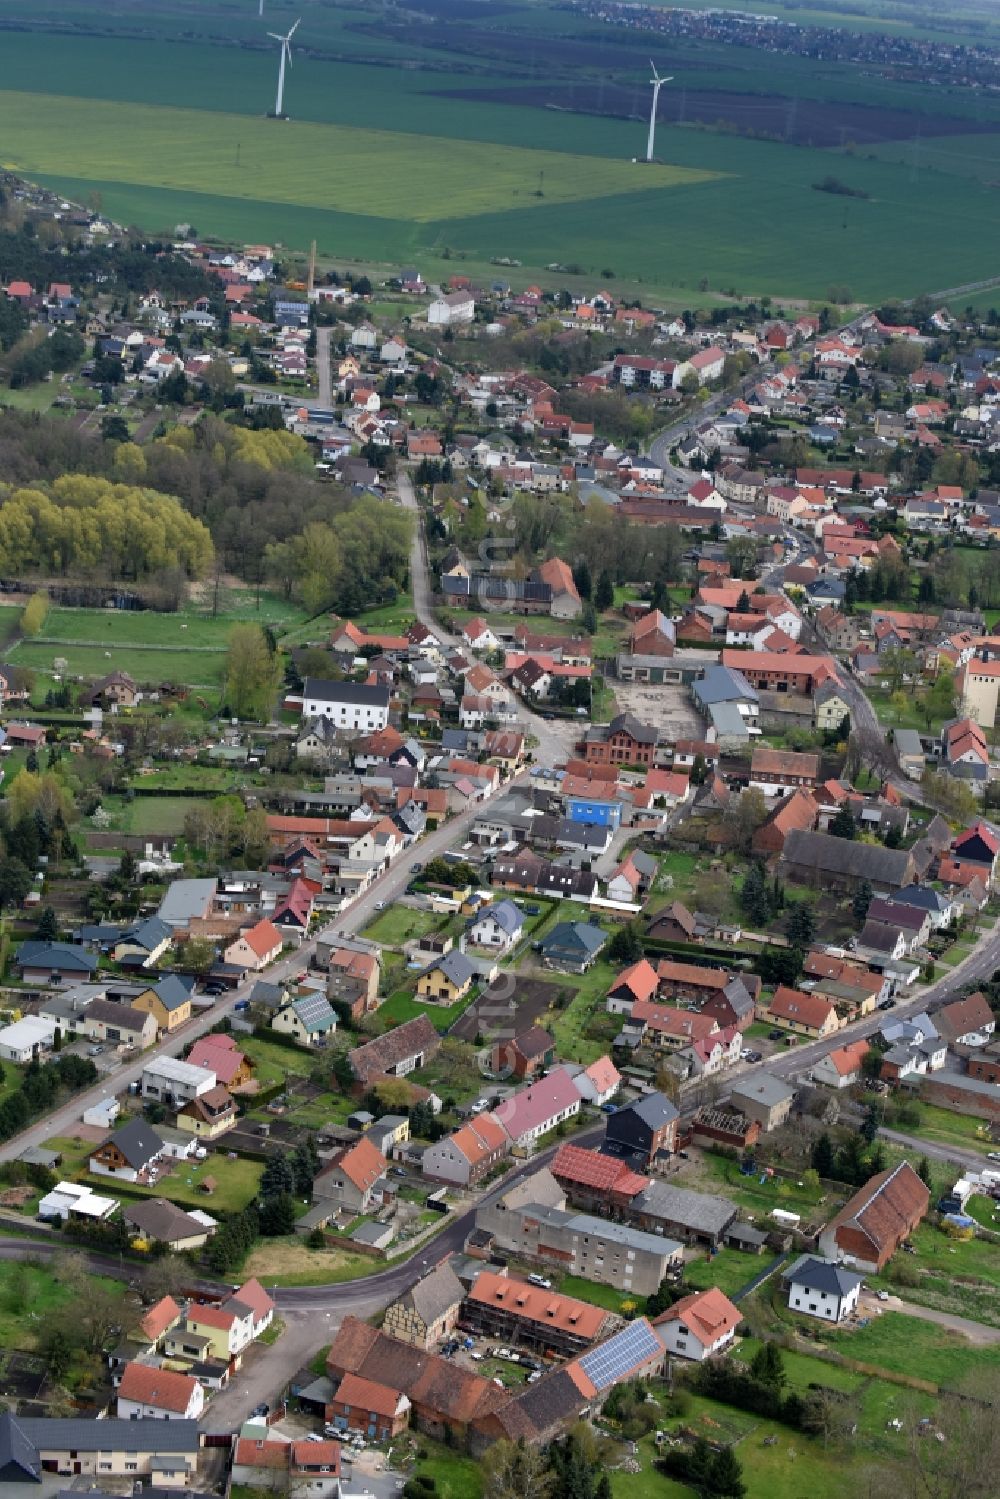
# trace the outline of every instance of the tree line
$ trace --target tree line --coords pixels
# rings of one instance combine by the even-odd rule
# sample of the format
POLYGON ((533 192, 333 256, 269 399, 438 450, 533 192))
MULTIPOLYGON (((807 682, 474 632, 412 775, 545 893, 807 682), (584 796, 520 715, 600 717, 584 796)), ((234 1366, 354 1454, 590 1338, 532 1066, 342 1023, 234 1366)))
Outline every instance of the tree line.
POLYGON ((177 499, 150 490, 71 473, 55 480, 46 488, 18 488, 8 495, 0 510, 0 568, 9 573, 73 573, 141 579, 176 567, 188 577, 202 576, 212 563, 212 538, 203 523, 187 514, 177 499))

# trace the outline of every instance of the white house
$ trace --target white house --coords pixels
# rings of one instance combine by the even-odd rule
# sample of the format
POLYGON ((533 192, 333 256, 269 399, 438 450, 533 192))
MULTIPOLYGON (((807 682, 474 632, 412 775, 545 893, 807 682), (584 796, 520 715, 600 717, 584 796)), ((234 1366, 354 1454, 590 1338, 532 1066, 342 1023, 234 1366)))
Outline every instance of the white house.
POLYGON ((337 682, 316 678, 306 678, 303 690, 302 719, 326 718, 338 728, 363 733, 369 733, 386 728, 388 724, 390 693, 388 687, 355 683, 347 681, 337 682))
POLYGON ((475 303, 471 292, 459 290, 442 296, 429 303, 427 310, 427 321, 430 326, 451 326, 473 322, 475 310, 475 303))
POLYGON ((606 1055, 599 1058, 587 1067, 574 1072, 570 1065, 566 1070, 570 1071, 575 1085, 583 1101, 596 1106, 602 1106, 610 1101, 618 1091, 621 1084, 621 1076, 611 1059, 606 1055))
POLYGON ((28 1064, 36 1050, 41 1051, 51 1047, 57 1026, 53 1021, 37 1016, 27 1016, 0 1030, 0 1059, 19 1064, 28 1064))
POLYGON ((863 1282, 862 1277, 827 1259, 809 1256, 801 1259, 784 1277, 789 1289, 789 1307, 798 1312, 835 1323, 843 1322, 856 1308, 863 1282))
POLYGON ((119 1204, 117 1199, 98 1195, 91 1187, 79 1183, 62 1181, 40 1200, 37 1211, 39 1219, 51 1221, 57 1219, 64 1222, 73 1217, 91 1221, 105 1221, 117 1211, 119 1204))
POLYGON ((741 1318, 740 1310, 716 1287, 686 1296, 678 1301, 666 1312, 653 1321, 669 1353, 695 1361, 700 1361, 718 1354, 732 1341, 741 1318))
POLYGON ((141 1093, 143 1097, 170 1103, 190 1102, 216 1086, 217 1078, 214 1071, 188 1063, 172 1057, 162 1056, 151 1061, 144 1067, 141 1079, 141 1093))
POLYGON ((117 1411, 119 1418, 133 1420, 148 1419, 175 1420, 182 1419, 197 1420, 203 1412, 205 1399, 204 1388, 194 1376, 135 1362, 125 1366, 118 1390, 117 1411))
POLYGON ((512 900, 503 900, 484 908, 470 924, 468 930, 468 940, 473 945, 504 953, 510 950, 521 937, 526 918, 512 900))

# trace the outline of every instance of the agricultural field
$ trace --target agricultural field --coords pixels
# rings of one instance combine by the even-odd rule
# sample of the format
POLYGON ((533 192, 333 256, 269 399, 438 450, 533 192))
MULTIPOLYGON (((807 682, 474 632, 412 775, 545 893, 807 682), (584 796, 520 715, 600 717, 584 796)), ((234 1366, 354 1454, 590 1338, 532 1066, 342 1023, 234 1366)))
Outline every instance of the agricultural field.
MULTIPOLYGON (((182 0, 155 0, 137 18, 132 8, 50 3, 32 9, 32 29, 4 29, 6 79, 18 86, 0 94, 3 162, 118 219, 159 233, 192 222, 200 235, 275 242, 302 252, 315 237, 322 258, 374 267, 417 260, 429 282, 461 269, 477 277, 504 256, 515 262, 514 281, 528 282, 570 258, 579 271, 685 306, 730 292, 822 299, 834 288, 848 299, 953 289, 990 275, 1000 215, 994 163, 1000 156, 1000 101, 984 93, 898 81, 846 63, 770 54, 766 69, 750 48, 620 29, 550 3, 506 5, 502 25, 479 7, 424 0, 420 26, 367 0, 306 8, 286 92, 287 122, 264 118, 273 105, 277 55, 265 32, 297 19, 292 0, 275 0, 264 21, 242 0, 218 0, 199 20, 197 35, 182 0), (656 165, 634 163, 644 152, 651 52, 675 80, 661 95, 656 165), (849 191, 815 191, 831 176, 849 191), (942 218, 961 231, 940 237, 942 218)), ((801 12, 807 22, 919 35, 922 18, 901 20, 893 8, 884 18, 801 12)), ((21 0, 0 0, 0 26, 21 21, 21 0)))

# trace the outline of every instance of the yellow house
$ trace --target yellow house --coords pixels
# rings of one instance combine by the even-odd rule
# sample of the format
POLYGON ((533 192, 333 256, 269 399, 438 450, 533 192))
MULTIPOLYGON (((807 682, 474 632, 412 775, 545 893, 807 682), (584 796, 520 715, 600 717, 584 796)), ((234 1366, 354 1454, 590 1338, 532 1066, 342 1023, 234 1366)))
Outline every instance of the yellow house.
POLYGON ((133 1008, 153 1016, 160 1033, 175 1031, 191 1018, 192 1007, 190 991, 176 975, 169 975, 154 987, 150 987, 131 1002, 133 1008))
POLYGON ((814 698, 814 715, 817 729, 826 732, 837 729, 846 717, 850 717, 850 706, 846 698, 834 683, 825 683, 818 690, 814 698))
POLYGON ((186 1331, 206 1340, 208 1354, 225 1362, 241 1353, 253 1339, 253 1314, 250 1308, 233 1305, 233 1300, 218 1306, 194 1305, 189 1308, 183 1325, 186 1331))
POLYGON ((417 981, 416 992, 418 997, 447 1005, 454 1004, 465 996, 471 987, 475 972, 471 963, 463 952, 453 949, 435 961, 421 973, 417 981))
POLYGON ((176 1127, 204 1139, 214 1139, 237 1124, 237 1113, 235 1101, 224 1086, 217 1085, 205 1093, 191 1100, 178 1111, 176 1118, 176 1127))

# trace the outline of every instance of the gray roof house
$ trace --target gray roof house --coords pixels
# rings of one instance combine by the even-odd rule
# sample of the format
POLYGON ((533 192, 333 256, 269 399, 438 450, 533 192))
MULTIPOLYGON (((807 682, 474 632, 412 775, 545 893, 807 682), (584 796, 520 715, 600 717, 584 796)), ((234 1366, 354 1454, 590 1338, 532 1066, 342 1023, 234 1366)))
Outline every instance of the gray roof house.
POLYGON ((582 973, 594 962, 608 939, 608 934, 598 926, 582 922, 559 922, 541 942, 540 951, 543 962, 547 965, 582 973))
POLYGON ((98 966, 98 956, 80 946, 60 942, 26 941, 20 947, 14 960, 14 966, 24 975, 31 973, 72 977, 89 976, 95 972, 98 966))

